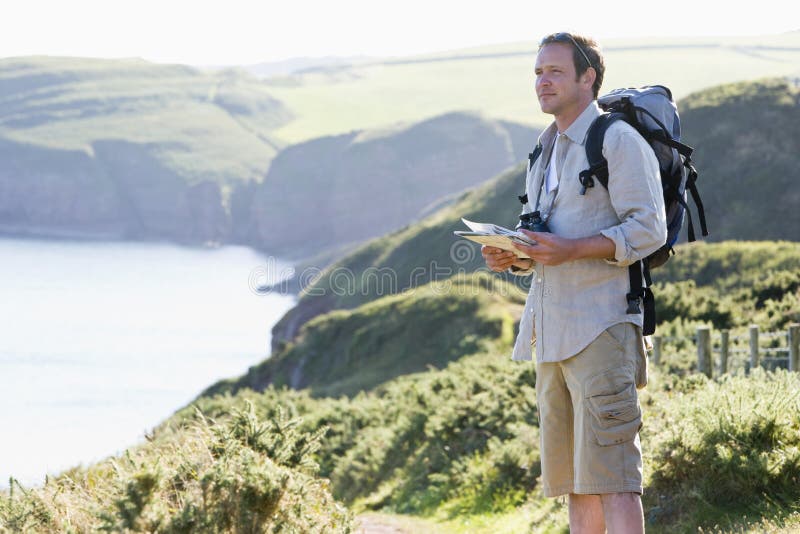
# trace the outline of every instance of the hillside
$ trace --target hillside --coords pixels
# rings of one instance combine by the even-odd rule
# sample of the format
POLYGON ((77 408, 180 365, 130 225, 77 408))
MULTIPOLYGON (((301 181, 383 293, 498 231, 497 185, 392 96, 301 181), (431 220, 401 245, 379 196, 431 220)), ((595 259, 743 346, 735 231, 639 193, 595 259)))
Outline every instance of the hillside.
MULTIPOLYGON (((369 510, 416 516, 427 532, 491 534, 527 532, 564 532, 568 511, 561 500, 544 498, 541 490, 534 364, 511 361, 507 314, 521 305, 517 291, 487 274, 474 274, 366 304, 353 313, 335 312, 308 325, 301 343, 317 381, 304 391, 268 386, 262 392, 224 387, 224 394, 201 397, 148 434, 147 442, 112 458, 51 477, 41 488, 24 488, 14 481, 10 491, 0 491, 0 532, 37 531, 226 532, 352 532, 351 513, 369 510), (393 359, 431 348, 430 356, 449 343, 451 362, 437 368, 389 379, 369 391, 353 395, 361 375, 369 381, 393 359), (333 396, 350 390, 351 396, 321 397, 325 388, 333 396), (434 325, 426 331, 422 323, 428 316, 434 325), (475 304, 486 308, 484 316, 476 313, 475 304), (337 364, 324 368, 327 357, 337 364)), ((697 532, 790 534, 800 526, 800 375, 783 370, 739 372, 712 380, 692 372, 691 348, 675 344, 651 370, 649 386, 640 393, 644 425, 641 435, 644 456, 644 508, 648 532, 669 534, 697 532)), ((707 311, 728 310, 732 326, 755 322, 772 331, 800 318, 800 247, 789 243, 725 243, 691 247, 676 274, 695 265, 712 282, 706 285, 666 284, 667 307, 688 309, 691 313, 669 325, 675 335, 686 336, 707 311), (718 293, 712 279, 727 279, 718 293)))
POLYGON ((276 157, 265 180, 254 188, 246 228, 250 229, 249 241, 260 248, 283 257, 305 256, 362 242, 367 239, 380 236, 419 219, 440 202, 482 182, 523 159, 538 135, 536 131, 517 125, 486 120, 472 114, 452 113, 419 123, 380 131, 354 132, 339 136, 322 138, 286 148, 276 157))
MULTIPOLYGON (((686 141, 696 147, 696 158, 700 176, 698 186, 705 204, 710 231, 709 241, 744 239, 799 239, 798 192, 786 185, 797 176, 800 152, 790 145, 800 138, 800 108, 797 88, 784 80, 766 80, 741 84, 731 84, 698 92, 679 103, 686 141), (769 143, 761 135, 781 137, 769 149, 752 150, 747 145, 762 147, 769 143), (783 129, 772 130, 776 121, 783 129), (776 150, 776 145, 788 150, 776 150)), ((483 265, 477 246, 453 240, 452 231, 463 227, 460 217, 514 226, 519 207, 516 198, 524 184, 524 167, 520 165, 460 197, 456 203, 441 210, 415 225, 371 242, 330 266, 319 278, 307 285, 298 303, 273 329, 273 349, 294 337, 303 323, 316 315, 333 309, 353 307, 383 294, 401 290, 459 270, 469 272, 483 265), (352 291, 336 291, 332 283, 338 273, 347 273, 355 285, 352 291), (375 277, 364 274, 390 271, 395 285, 375 283, 375 277)))
MULTIPOLYGON (((315 396, 357 395, 397 376, 425 370, 430 366, 441 368, 451 361, 501 344, 507 349, 513 341, 525 295, 524 289, 502 280, 501 276, 484 272, 448 275, 424 285, 406 288, 393 295, 376 294, 360 297, 375 299, 349 309, 325 310, 301 326, 294 339, 276 344, 271 356, 240 377, 220 381, 202 394, 234 393, 246 388, 260 391, 272 386, 299 389, 309 388, 315 396)), ((695 335, 692 328, 699 324, 710 324, 719 329, 745 330, 749 324, 758 324, 768 331, 785 329, 789 323, 800 321, 800 242, 724 242, 711 244, 700 243, 679 246, 677 254, 663 270, 654 271, 657 333, 673 338, 695 335)))
MULTIPOLYGON (((166 239, 183 242, 242 243, 295 258, 331 254, 414 221, 451 200, 451 196, 490 177, 523 158, 530 147, 529 133, 548 122, 535 105, 530 68, 535 49, 534 43, 515 43, 386 60, 355 57, 349 64, 317 59, 290 75, 259 79, 241 69, 202 71, 181 65, 158 65, 139 60, 94 60, 77 58, 29 57, 0 59, 0 189, 0 232, 5 234, 122 239, 166 239), (308 211, 315 210, 336 228, 335 244, 322 244, 308 211), (377 180, 382 187, 411 182, 416 186, 393 192, 389 203, 374 188, 377 180), (469 134, 458 140, 458 132, 447 131, 440 142, 435 129, 449 123, 469 134), (325 166, 314 166, 320 153, 330 156, 325 166), (395 151, 390 136, 406 136, 395 151), (315 195, 315 185, 330 185, 328 190, 315 195), (361 208, 343 210, 338 202, 361 208), (385 213, 370 210, 379 202, 385 213), (454 154, 434 154, 456 147, 454 154), (318 199, 330 195, 336 203, 318 199)), ((677 97, 725 82, 769 76, 800 76, 800 31, 774 36, 691 39, 678 42, 661 39, 614 40, 604 43, 608 61, 607 88, 659 82, 670 86, 677 97)), ((774 169, 786 177, 785 164, 774 169)))
POLYGON ((0 59, 0 232, 10 234, 121 239, 165 239, 194 242, 223 241, 231 231, 230 200, 231 188, 262 177, 281 145, 269 132, 290 118, 290 114, 259 81, 243 73, 228 71, 206 74, 185 66, 152 64, 139 60, 94 60, 74 58, 31 57, 0 59))
POLYGON ((681 101, 680 109, 686 142, 695 148, 698 168, 702 169, 701 184, 705 206, 711 217, 712 240, 735 239, 800 239, 800 190, 796 186, 800 172, 800 77, 792 83, 782 80, 766 80, 761 82, 732 84, 713 88, 692 95, 681 101))
POLYGON ((185 66, 151 64, 144 61, 33 57, 0 60, 0 234, 113 239, 164 239, 181 242, 245 244, 287 257, 316 256, 394 230, 416 219, 445 197, 471 187, 521 159, 536 135, 528 127, 457 113, 378 131, 355 131, 335 137, 322 138, 285 149, 271 131, 292 117, 264 83, 243 72, 229 70, 206 73, 185 66), (318 231, 323 220, 329 236, 318 231))
POLYGON ((106 141, 124 141, 140 146, 165 166, 191 183, 207 179, 220 184, 259 179, 267 169, 271 159, 283 144, 271 135, 271 131, 291 119, 291 113, 258 80, 242 72, 231 70, 207 73, 183 65, 159 65, 140 60, 110 60, 58 57, 23 57, 0 59, 0 137, 21 143, 66 150, 82 150, 91 155, 92 143, 106 141))
MULTIPOLYGON (((535 98, 533 65, 537 42, 519 42, 431 54, 326 67, 266 80, 272 93, 293 113, 294 117, 276 132, 287 142, 300 142, 314 137, 347 132, 353 129, 380 128, 397 121, 416 122, 451 111, 473 110, 489 118, 498 118, 541 128, 551 119, 541 113, 535 98)), ((658 83, 670 87, 677 99, 712 86, 767 77, 800 76, 800 31, 776 35, 669 39, 659 38, 614 39, 601 42, 606 58, 607 69, 604 86, 608 89, 658 83)))
POLYGON ((507 346, 511 343, 524 301, 524 294, 515 287, 486 274, 471 276, 460 276, 432 283, 408 292, 385 297, 352 310, 341 310, 320 316, 306 324, 296 340, 260 364, 252 367, 243 377, 219 382, 204 392, 203 396, 225 393, 234 393, 244 388, 263 390, 269 385, 290 387, 296 389, 310 388, 316 396, 354 395, 360 391, 373 389, 391 377, 445 367, 450 362, 466 355, 489 351, 500 345, 507 346))

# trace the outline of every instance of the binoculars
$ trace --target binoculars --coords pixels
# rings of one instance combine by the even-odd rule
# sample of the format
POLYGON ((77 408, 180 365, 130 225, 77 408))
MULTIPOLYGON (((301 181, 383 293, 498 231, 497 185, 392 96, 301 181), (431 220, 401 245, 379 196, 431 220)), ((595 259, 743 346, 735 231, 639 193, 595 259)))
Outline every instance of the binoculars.
POLYGON ((517 230, 522 229, 535 232, 550 232, 546 222, 542 220, 541 215, 539 211, 535 211, 530 213, 526 213, 519 216, 520 221, 516 228, 517 230))

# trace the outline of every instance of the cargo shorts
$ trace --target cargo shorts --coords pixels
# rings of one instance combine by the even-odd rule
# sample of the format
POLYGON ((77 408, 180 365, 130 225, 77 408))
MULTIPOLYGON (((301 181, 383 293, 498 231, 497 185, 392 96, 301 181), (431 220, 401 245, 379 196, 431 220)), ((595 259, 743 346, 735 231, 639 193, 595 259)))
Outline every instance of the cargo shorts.
POLYGON ((647 380, 646 355, 640 327, 631 323, 619 323, 608 328, 579 353, 561 362, 537 364, 536 387, 540 426, 540 450, 543 492, 548 498, 573 493, 577 494, 642 493, 642 457, 638 432, 642 421, 637 389, 645 386, 647 380))

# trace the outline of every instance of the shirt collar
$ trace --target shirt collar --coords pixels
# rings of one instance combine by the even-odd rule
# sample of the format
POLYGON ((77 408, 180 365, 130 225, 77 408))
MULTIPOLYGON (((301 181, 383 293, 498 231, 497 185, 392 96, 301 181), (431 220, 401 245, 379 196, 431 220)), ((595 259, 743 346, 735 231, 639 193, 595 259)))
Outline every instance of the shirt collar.
MULTIPOLYGON (((568 128, 563 134, 573 142, 583 145, 589 128, 595 119, 603 113, 594 99, 568 128)), ((555 122, 552 122, 540 136, 539 141, 542 147, 551 147, 555 138, 558 134, 555 122)), ((544 149, 549 152, 549 148, 544 149)))
POLYGON ((573 142, 578 144, 583 145, 589 128, 596 118, 603 113, 594 99, 568 128, 562 133, 573 142))

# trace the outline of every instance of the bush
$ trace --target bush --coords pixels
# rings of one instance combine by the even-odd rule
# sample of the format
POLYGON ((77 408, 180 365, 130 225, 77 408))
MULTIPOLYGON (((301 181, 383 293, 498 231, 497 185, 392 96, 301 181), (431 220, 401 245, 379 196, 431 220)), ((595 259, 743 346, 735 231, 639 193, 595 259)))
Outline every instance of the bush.
POLYGON ((352 532, 352 519, 348 511, 332 498, 327 480, 315 477, 318 467, 312 455, 318 449, 325 427, 309 434, 298 430, 299 420, 287 418, 279 408, 271 419, 259 420, 252 403, 247 403, 243 409, 236 409, 225 422, 216 423, 198 413, 197 419, 174 433, 164 427, 154 441, 126 453, 123 457, 105 461, 84 471, 76 469, 46 483, 43 488, 27 491, 15 484, 17 490, 0 495, 0 532, 74 532, 97 531, 117 532, 208 533, 352 532))
POLYGON ((698 525, 710 522, 735 510, 741 513, 758 513, 771 506, 796 506, 800 496, 800 376, 785 371, 767 372, 757 369, 749 377, 728 375, 715 382, 698 377, 690 387, 671 387, 670 399, 656 400, 660 414, 657 434, 650 437, 652 457, 649 463, 652 474, 646 493, 652 520, 683 525, 698 525))

